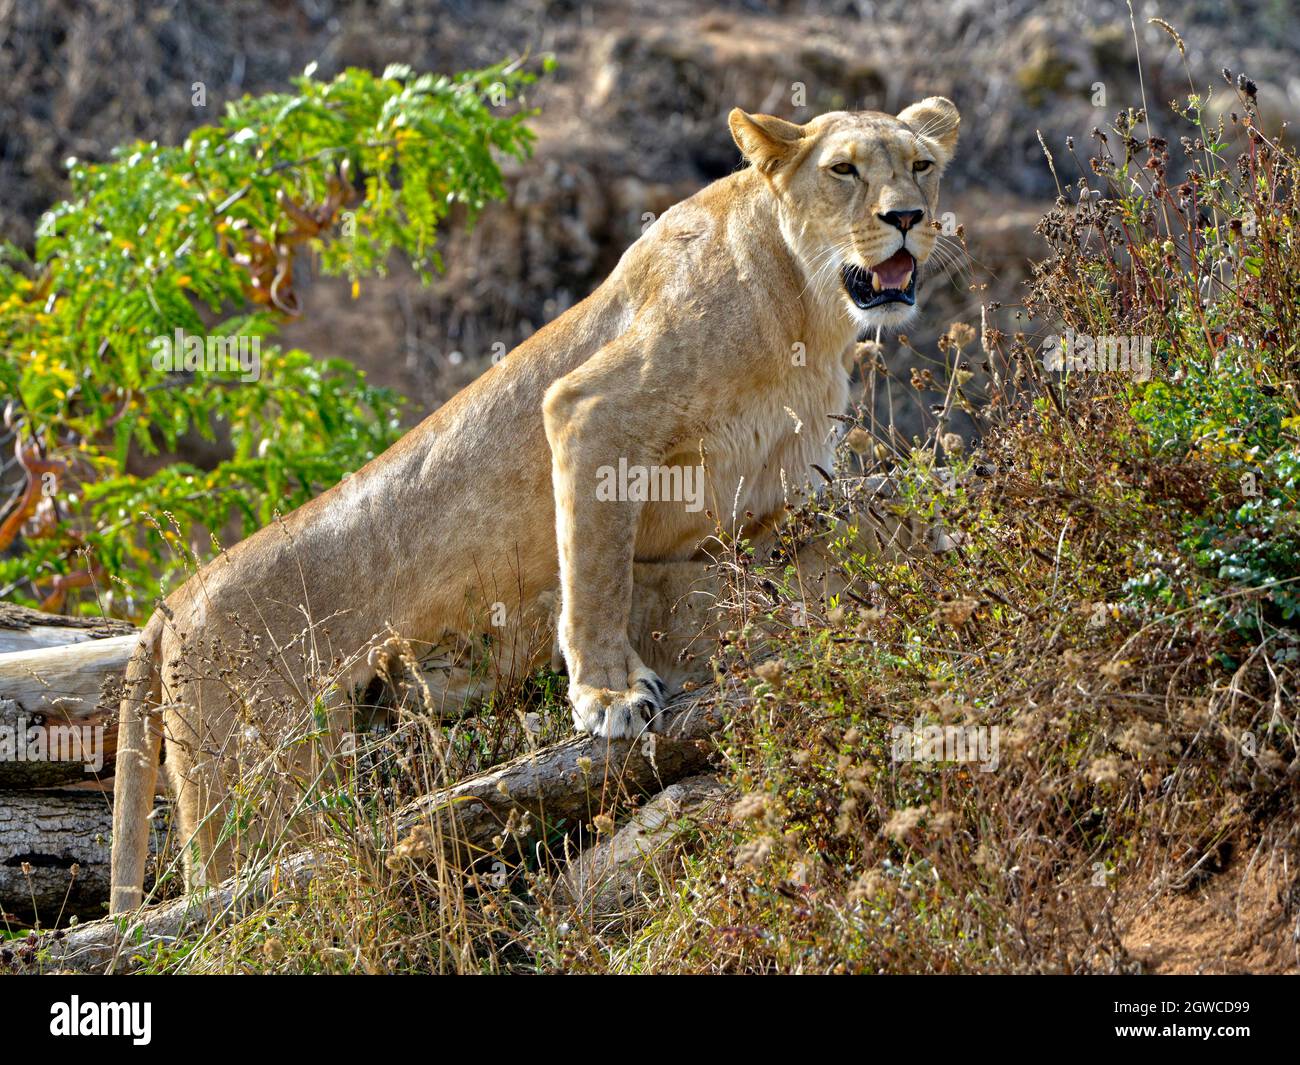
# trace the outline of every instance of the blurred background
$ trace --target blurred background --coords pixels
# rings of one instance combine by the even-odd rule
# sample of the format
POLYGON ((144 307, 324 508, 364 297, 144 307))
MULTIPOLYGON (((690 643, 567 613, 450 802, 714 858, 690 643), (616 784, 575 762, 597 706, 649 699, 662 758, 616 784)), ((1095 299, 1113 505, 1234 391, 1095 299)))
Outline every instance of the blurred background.
MULTIPOLYGON (((498 342, 508 349, 596 287, 651 216, 739 165, 724 119, 733 105, 799 120, 834 108, 898 110, 926 94, 947 94, 963 112, 962 144, 944 185, 942 206, 964 229, 971 258, 959 268, 931 271, 922 288, 923 315, 910 340, 915 353, 890 345, 893 369, 930 358, 941 364, 935 341, 953 320, 977 321, 981 298, 1014 305, 1031 260, 1044 252, 1033 225, 1057 193, 1037 132, 1053 152, 1063 184, 1080 176, 1064 140, 1073 135, 1079 158, 1087 158, 1089 130, 1142 99, 1129 6, 1113 0, 845 0, 693 4, 672 0, 362 0, 186 0, 0 0, 0 238, 29 247, 39 213, 66 194, 63 161, 70 154, 95 161, 134 137, 176 142, 239 95, 280 90, 311 61, 325 78, 352 64, 379 71, 392 62, 446 72, 482 66, 512 55, 554 53, 559 67, 533 88, 538 146, 529 162, 509 164, 509 200, 489 205, 473 232, 453 223, 443 250, 447 271, 428 288, 399 266, 352 298, 345 280, 321 278, 300 285, 305 311, 281 338, 320 356, 341 355, 414 400, 410 414, 416 420, 481 372, 498 342), (191 104, 194 82, 206 87, 206 109, 191 104)), ((1248 72, 1258 84, 1266 124, 1294 116, 1300 99, 1300 23, 1290 0, 1137 2, 1134 13, 1147 99, 1154 113, 1189 91, 1188 67, 1198 89, 1225 89, 1221 68, 1248 72), (1187 66, 1170 36, 1146 20, 1167 19, 1185 41, 1187 66)))

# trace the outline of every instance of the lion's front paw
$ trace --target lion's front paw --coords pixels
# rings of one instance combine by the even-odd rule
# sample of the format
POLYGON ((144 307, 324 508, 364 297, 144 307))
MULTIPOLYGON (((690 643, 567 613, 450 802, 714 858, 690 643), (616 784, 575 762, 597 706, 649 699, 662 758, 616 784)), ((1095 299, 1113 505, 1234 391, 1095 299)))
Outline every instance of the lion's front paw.
POLYGON ((579 684, 569 685, 575 727, 580 731, 611 739, 634 738, 646 731, 659 732, 666 724, 665 706, 667 699, 667 688, 654 672, 644 667, 639 667, 629 677, 629 688, 622 691, 579 684))

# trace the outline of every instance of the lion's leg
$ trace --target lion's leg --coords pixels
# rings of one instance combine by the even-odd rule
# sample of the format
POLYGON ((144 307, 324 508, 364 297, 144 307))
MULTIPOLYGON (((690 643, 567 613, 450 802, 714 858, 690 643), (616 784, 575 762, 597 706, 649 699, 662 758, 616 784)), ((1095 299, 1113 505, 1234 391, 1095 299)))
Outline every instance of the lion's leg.
MULTIPOLYGON (((329 737, 317 737, 317 717, 292 698, 288 687, 266 678, 255 694, 233 691, 220 681, 206 676, 181 686, 178 700, 169 706, 165 719, 165 770, 173 799, 174 820, 188 890, 215 885, 233 876, 242 860, 264 857, 283 831, 304 786, 311 786, 334 747, 329 737)), ((318 706, 329 720, 336 720, 338 709, 328 701, 318 706)))
POLYGON ((639 389, 651 384, 652 355, 621 338, 549 388, 543 407, 547 437, 551 448, 561 586, 558 638, 569 673, 569 697, 577 729, 606 737, 628 737, 663 724, 658 719, 668 693, 662 680, 640 659, 629 638, 628 627, 633 585, 633 559, 642 502, 597 491, 606 471, 620 466, 653 466, 666 452, 674 430, 638 399, 639 389))
POLYGON ((172 703, 164 713, 165 773, 173 799, 172 814, 173 828, 182 854, 185 886, 188 891, 219 881, 230 863, 229 847, 222 851, 218 844, 220 827, 225 817, 225 804, 220 802, 213 808, 220 791, 213 779, 217 772, 215 760, 200 738, 203 732, 199 708, 191 703, 172 703))

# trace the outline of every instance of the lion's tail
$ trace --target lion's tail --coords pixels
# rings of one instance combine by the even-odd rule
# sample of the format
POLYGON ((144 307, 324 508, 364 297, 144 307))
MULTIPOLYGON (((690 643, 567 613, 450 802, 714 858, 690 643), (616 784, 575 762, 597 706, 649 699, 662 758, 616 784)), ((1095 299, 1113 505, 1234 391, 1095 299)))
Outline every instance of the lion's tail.
POLYGON ((114 790, 110 914, 132 911, 141 905, 150 828, 149 819, 155 793, 162 732, 160 715, 156 711, 161 702, 161 640, 164 622, 161 612, 155 614, 144 630, 139 644, 129 660, 125 676, 125 692, 120 707, 114 790))

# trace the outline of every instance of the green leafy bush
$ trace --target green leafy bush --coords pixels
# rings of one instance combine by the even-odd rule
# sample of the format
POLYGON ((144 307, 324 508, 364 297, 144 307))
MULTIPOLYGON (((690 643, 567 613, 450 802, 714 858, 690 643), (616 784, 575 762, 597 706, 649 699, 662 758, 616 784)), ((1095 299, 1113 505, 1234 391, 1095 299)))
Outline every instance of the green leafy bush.
POLYGON ((379 76, 352 68, 331 81, 315 80, 311 67, 289 93, 241 99, 215 125, 196 128, 179 147, 142 142, 117 150, 108 164, 69 160, 72 197, 44 215, 33 258, 10 246, 0 256, 0 385, 6 401, 5 428, 26 477, 0 521, 0 596, 22 602, 140 616, 197 544, 206 553, 202 534, 244 536, 327 487, 383 450, 400 434, 400 399, 339 359, 322 361, 269 344, 279 323, 300 310, 293 286, 294 257, 302 249, 318 256, 323 272, 351 277, 355 297, 362 276, 383 272, 394 252, 406 256, 425 279, 439 267, 438 227, 455 207, 469 218, 505 190, 494 152, 522 157, 532 141, 518 96, 534 76, 517 63, 454 76, 419 75, 396 65, 379 76), (129 471, 128 458, 173 451, 185 433, 229 440, 227 457, 208 470, 173 461, 147 476, 129 471))

